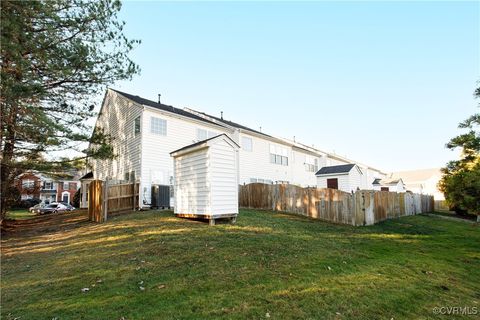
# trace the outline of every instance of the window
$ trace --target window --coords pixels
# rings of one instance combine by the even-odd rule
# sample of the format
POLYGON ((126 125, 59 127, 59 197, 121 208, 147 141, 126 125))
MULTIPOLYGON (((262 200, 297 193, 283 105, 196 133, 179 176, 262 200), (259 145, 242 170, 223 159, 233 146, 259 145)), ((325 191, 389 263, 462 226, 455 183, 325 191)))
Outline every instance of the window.
POLYGON ((35 184, 34 180, 28 179, 24 179, 26 180, 22 180, 22 187, 25 188, 34 188, 35 184))
POLYGON ((64 182, 63 185, 63 190, 69 190, 69 183, 68 182, 64 182))
POLYGON ((24 200, 33 199, 33 195, 27 194, 22 194, 21 196, 21 200, 24 200))
POLYGON ((311 156, 306 156, 305 163, 305 167, 306 171, 311 172, 317 172, 318 170, 318 159, 315 158, 311 156))
POLYGON ((198 128, 197 131, 197 140, 201 141, 204 140, 214 137, 218 135, 218 133, 213 131, 206 131, 208 130, 198 128))
POLYGON ((124 179, 125 181, 129 181, 130 179, 130 173, 128 172, 127 171, 124 175, 124 179))
POLYGON ((158 135, 161 135, 166 136, 167 134, 167 124, 166 120, 160 118, 152 117, 151 118, 151 133, 158 135))
POLYGON ((388 192, 389 191, 389 187, 381 187, 381 191, 387 191, 388 192))
POLYGON ((44 184, 44 189, 47 190, 52 190, 53 188, 53 182, 49 181, 46 181, 44 184))
POLYGON ((338 189, 338 179, 336 178, 330 178, 332 179, 327 179, 327 188, 334 189, 338 189))
POLYGON ((141 131, 141 126, 140 117, 139 115, 136 119, 135 117, 134 124, 134 133, 136 137, 141 131))
POLYGON ((288 166, 288 152, 286 148, 274 145, 270 145, 270 162, 276 164, 282 165, 284 166, 288 166))
POLYGON ((252 149, 253 143, 251 138, 246 137, 242 137, 242 146, 243 150, 248 151, 252 151, 252 149))

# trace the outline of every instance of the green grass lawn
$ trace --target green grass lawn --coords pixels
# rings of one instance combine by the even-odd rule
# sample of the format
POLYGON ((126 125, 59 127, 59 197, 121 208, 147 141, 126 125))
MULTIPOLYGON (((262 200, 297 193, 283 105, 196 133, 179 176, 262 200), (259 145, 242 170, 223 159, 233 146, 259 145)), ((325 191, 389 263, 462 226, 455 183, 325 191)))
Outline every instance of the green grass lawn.
MULTIPOLYGON (((478 225, 445 220, 424 216, 413 216, 389 221, 370 227, 355 227, 335 225, 292 215, 242 209, 236 225, 223 224, 211 227, 204 223, 176 218, 169 212, 134 213, 116 217, 103 224, 83 222, 75 228, 48 229, 40 234, 15 232, 3 239, 1 278, 2 319, 160 319, 371 319, 444 319, 449 317, 433 314, 433 307, 463 306, 480 308, 480 231, 478 225), (86 294, 80 290, 86 287, 90 289, 86 294)), ((474 319, 467 315, 455 318, 474 319)))
POLYGON ((6 217, 8 219, 20 220, 29 219, 34 217, 37 216, 37 215, 28 211, 28 209, 19 209, 15 210, 11 210, 7 212, 6 217))

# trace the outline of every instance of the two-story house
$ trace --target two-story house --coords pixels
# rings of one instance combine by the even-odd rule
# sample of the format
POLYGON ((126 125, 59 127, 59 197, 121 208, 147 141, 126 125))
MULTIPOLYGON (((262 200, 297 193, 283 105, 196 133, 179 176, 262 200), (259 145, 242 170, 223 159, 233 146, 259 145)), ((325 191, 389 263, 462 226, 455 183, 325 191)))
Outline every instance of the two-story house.
POLYGON ((62 178, 52 177, 48 175, 32 171, 28 171, 18 176, 15 180, 15 185, 19 191, 21 196, 21 200, 37 199, 44 203, 48 203, 57 201, 61 202, 71 203, 74 195, 80 186, 78 175, 68 178, 62 178))
MULTIPOLYGON (((140 181, 140 203, 147 207, 151 202, 151 185, 173 185, 173 163, 170 152, 199 141, 224 133, 228 135, 242 147, 238 150, 239 166, 239 180, 241 184, 254 182, 271 183, 289 183, 304 186, 316 186, 316 173, 321 167, 341 164, 352 163, 352 161, 297 142, 272 136, 228 120, 191 109, 181 109, 108 88, 95 125, 95 130, 101 129, 112 136, 115 158, 108 160, 92 160, 88 163, 92 168, 93 178, 103 180, 107 179, 113 182, 132 181, 140 181)), ((365 181, 362 186, 369 187, 367 180, 385 177, 384 173, 379 170, 357 163, 361 167, 365 169, 365 181)))

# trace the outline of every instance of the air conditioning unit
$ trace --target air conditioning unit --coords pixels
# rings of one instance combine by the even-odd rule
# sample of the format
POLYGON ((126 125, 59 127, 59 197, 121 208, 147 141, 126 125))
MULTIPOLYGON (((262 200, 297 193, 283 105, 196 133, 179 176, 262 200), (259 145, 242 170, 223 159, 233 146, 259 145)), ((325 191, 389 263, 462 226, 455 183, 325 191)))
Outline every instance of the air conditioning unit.
POLYGON ((151 207, 156 208, 170 208, 170 186, 168 185, 152 185, 151 194, 151 207))

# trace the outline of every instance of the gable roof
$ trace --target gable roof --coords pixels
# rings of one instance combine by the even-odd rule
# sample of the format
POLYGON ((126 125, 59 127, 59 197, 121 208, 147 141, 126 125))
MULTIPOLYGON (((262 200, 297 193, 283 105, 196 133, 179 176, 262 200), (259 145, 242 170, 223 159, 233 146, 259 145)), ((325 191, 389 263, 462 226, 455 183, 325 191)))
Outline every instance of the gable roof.
POLYGON ((355 165, 356 164, 346 164, 344 165, 329 166, 323 167, 315 174, 317 175, 336 174, 341 174, 350 172, 351 170, 355 165))
POLYGON ((160 110, 190 118, 211 124, 219 126, 219 124, 191 113, 182 109, 176 108, 175 107, 163 104, 146 99, 136 95, 133 95, 113 89, 111 90, 123 96, 128 99, 133 101, 139 104, 144 105, 155 108, 160 110))
POLYGON ((388 179, 375 179, 372 184, 375 185, 395 185, 399 183, 401 180, 403 184, 403 182, 401 178, 399 179, 386 178, 388 179))
POLYGON ((192 148, 194 148, 203 144, 211 140, 217 139, 218 138, 222 136, 224 136, 230 140, 235 146, 240 147, 237 143, 226 134, 222 133, 222 134, 216 136, 203 140, 197 142, 183 147, 174 151, 170 152, 170 155, 172 155, 175 153, 179 152, 192 148))

